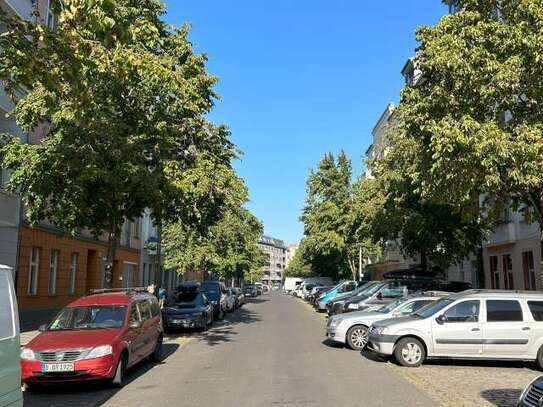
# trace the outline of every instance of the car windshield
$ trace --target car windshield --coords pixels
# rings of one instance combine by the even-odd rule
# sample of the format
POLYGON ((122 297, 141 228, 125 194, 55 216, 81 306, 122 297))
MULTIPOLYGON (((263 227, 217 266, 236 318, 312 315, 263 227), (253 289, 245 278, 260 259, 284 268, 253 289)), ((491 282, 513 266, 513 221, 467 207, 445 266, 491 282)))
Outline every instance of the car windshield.
POLYGON ((367 298, 372 295, 380 289, 382 285, 382 283, 370 283, 362 287, 365 288, 359 292, 355 295, 352 297, 357 300, 358 300, 367 298))
POLYGON ((376 310, 376 312, 383 313, 389 313, 391 312, 400 305, 405 302, 405 299, 404 298, 400 298, 388 304, 387 304, 380 308, 376 310))
POLYGON ((202 283, 201 287, 201 291, 203 291, 210 300, 215 301, 213 300, 217 300, 220 298, 220 294, 219 285, 217 284, 210 284, 202 283))
POLYGON ((445 298, 438 300, 427 305, 421 308, 416 312, 411 315, 420 318, 427 318, 433 315, 445 307, 453 302, 455 300, 448 298, 445 298))
POLYGON ((122 305, 113 305, 109 306, 99 305, 93 305, 93 306, 71 307, 64 308, 55 318, 47 328, 48 331, 79 330, 96 329, 121 328, 124 323, 126 311, 126 306, 122 305))

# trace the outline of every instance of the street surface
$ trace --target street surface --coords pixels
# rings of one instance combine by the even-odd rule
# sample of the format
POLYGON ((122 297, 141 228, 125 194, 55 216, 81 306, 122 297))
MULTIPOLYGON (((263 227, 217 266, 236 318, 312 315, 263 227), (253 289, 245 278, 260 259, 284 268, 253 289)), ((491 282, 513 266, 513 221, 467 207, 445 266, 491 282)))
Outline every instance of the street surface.
POLYGON ((324 344, 324 319, 299 300, 279 293, 272 293, 254 299, 205 334, 182 335, 168 339, 165 345, 166 359, 159 365, 144 363, 131 372, 130 383, 120 390, 104 387, 100 384, 69 386, 48 389, 42 393, 25 395, 25 407, 43 406, 81 407, 108 406, 211 406, 234 407, 277 406, 336 406, 340 407, 381 406, 436 406, 435 402, 384 363, 374 361, 356 352, 324 344))

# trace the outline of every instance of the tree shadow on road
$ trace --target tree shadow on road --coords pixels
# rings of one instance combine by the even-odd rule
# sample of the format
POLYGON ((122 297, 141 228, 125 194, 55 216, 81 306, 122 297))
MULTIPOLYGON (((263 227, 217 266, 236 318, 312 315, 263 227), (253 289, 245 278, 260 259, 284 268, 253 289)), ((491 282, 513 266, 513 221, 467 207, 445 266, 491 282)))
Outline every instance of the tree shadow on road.
POLYGON ((483 398, 493 405, 499 407, 513 407, 517 405, 517 402, 522 392, 522 389, 493 389, 489 390, 485 390, 481 392, 481 397, 483 398))
POLYGON ((461 367, 484 367, 506 369, 523 369, 535 371, 538 371, 537 367, 534 362, 494 360, 472 360, 450 359, 431 359, 424 362, 424 365, 431 366, 435 365, 436 366, 461 367))
MULTIPOLYGON (((74 407, 98 407, 104 404, 117 393, 120 389, 114 387, 108 383, 103 381, 98 381, 94 382, 89 382, 62 384, 51 384, 35 392, 24 392, 24 403, 25 407, 47 407, 51 406, 74 407)), ((128 371, 127 385, 133 382, 150 370, 163 363, 179 348, 179 344, 169 344, 165 343, 163 346, 163 355, 162 362, 158 363, 152 363, 148 361, 141 362, 128 371)))
POLYGON ((263 303, 269 301, 269 299, 257 297, 258 298, 247 298, 245 299, 246 303, 258 304, 263 303))
POLYGON ((243 307, 241 307, 229 314, 221 321, 215 321, 212 328, 211 328, 206 332, 191 330, 181 330, 168 333, 165 337, 166 339, 183 338, 194 338, 201 342, 203 342, 210 346, 216 346, 224 343, 233 341, 235 336, 239 334, 235 330, 235 326, 242 324, 250 324, 261 321, 259 314, 243 307))

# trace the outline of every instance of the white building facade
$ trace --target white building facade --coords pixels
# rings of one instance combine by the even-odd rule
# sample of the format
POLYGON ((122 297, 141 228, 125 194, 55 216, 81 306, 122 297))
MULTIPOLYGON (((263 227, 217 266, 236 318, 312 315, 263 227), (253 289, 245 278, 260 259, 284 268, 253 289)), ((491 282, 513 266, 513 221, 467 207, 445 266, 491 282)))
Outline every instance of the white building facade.
POLYGON ((262 283, 268 285, 279 284, 282 282, 284 270, 286 267, 286 258, 287 248, 285 244, 282 240, 266 236, 262 236, 259 241, 259 246, 266 256, 266 262, 264 268, 264 274, 262 278, 262 283))

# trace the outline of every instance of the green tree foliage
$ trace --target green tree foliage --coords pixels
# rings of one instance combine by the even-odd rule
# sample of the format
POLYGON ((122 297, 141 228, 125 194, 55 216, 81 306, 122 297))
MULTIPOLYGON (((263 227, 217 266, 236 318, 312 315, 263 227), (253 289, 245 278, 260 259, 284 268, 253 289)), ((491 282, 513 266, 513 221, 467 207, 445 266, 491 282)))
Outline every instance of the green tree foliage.
POLYGON ((10 189, 20 189, 29 220, 34 223, 46 218, 66 231, 72 232, 85 227, 98 235, 106 231, 109 235, 106 283, 111 285, 111 274, 119 233, 124 220, 138 218, 146 207, 150 208, 158 223, 166 219, 181 219, 188 224, 196 223, 204 228, 220 218, 220 207, 229 188, 222 188, 220 175, 231 170, 230 161, 236 154, 226 128, 210 124, 204 117, 213 106, 215 95, 212 89, 217 80, 205 71, 206 56, 195 54, 187 37, 189 29, 169 26, 161 18, 165 12, 162 2, 155 0, 128 1, 66 0, 55 3, 58 21, 55 31, 14 18, 1 17, 6 30, 0 38, 0 76, 8 93, 17 104, 13 113, 22 131, 29 132, 45 125, 49 134, 40 145, 23 144, 17 137, 3 135, 3 166, 12 169, 10 189))
POLYGON ((536 0, 461 0, 463 11, 443 17, 436 26, 419 28, 417 37, 421 44, 415 62, 424 74, 424 79, 419 86, 405 88, 402 97, 402 108, 401 130, 405 136, 405 142, 419 151, 423 165, 417 166, 410 176, 420 185, 418 191, 423 197, 453 205, 465 217, 484 215, 493 218, 499 213, 503 205, 510 202, 516 208, 523 208, 528 216, 543 224, 541 207, 543 178, 543 111, 539 108, 543 103, 543 36, 541 29, 543 22, 543 4, 536 0), (479 205, 473 205, 480 195, 487 198, 479 205))
POLYGON ((311 264, 311 269, 314 274, 336 278, 350 276, 356 278, 358 273, 357 260, 361 247, 365 256, 376 249, 372 241, 368 226, 361 210, 367 202, 360 202, 364 197, 365 191, 363 183, 353 185, 351 163, 343 151, 336 158, 330 153, 325 155, 319 162, 316 170, 310 172, 307 183, 307 194, 306 203, 301 219, 304 224, 304 249, 302 253, 306 263, 311 264))
POLYGON ((165 254, 165 266, 173 268, 182 273, 190 269, 212 273, 216 277, 220 279, 233 278, 244 278, 248 281, 259 281, 262 276, 264 263, 264 255, 258 244, 258 240, 263 231, 262 225, 256 217, 243 207, 235 207, 227 210, 221 219, 215 224, 203 232, 202 230, 181 222, 171 223, 165 227, 163 235, 165 254))
POLYGON ((313 275, 311 268, 311 263, 307 260, 305 252, 306 250, 306 246, 305 239, 302 239, 293 257, 290 261, 284 272, 284 277, 309 277, 313 275))
POLYGON ((397 240, 404 255, 412 257, 420 256, 421 268, 426 271, 431 265, 443 269, 468 257, 481 243, 486 229, 481 219, 473 215, 474 202, 463 212, 471 216, 463 216, 461 212, 451 204, 435 201, 421 196, 419 179, 413 173, 426 165, 416 149, 410 149, 404 134, 392 132, 388 135, 389 146, 383 156, 369 163, 376 178, 373 182, 374 198, 380 199, 372 225, 373 236, 375 241, 397 240))

